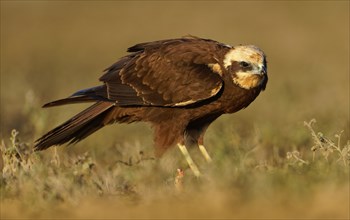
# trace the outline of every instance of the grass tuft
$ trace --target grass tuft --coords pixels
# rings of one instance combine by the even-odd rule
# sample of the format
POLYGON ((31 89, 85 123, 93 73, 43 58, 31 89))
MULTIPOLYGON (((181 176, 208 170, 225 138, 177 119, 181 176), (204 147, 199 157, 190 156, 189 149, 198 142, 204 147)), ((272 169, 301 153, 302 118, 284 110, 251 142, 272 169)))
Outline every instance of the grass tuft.
POLYGON ((323 133, 319 132, 316 133, 312 126, 316 121, 317 120, 313 119, 308 122, 304 121, 304 125, 310 130, 312 138, 314 142, 314 145, 310 148, 313 152, 313 161, 315 160, 316 154, 320 154, 327 162, 329 160, 329 156, 337 157, 337 161, 335 162, 340 162, 346 167, 349 165, 350 161, 350 143, 348 140, 346 145, 342 147, 341 144, 341 136, 343 132, 343 131, 339 132, 339 133, 334 135, 337 140, 333 141, 325 136, 323 133))

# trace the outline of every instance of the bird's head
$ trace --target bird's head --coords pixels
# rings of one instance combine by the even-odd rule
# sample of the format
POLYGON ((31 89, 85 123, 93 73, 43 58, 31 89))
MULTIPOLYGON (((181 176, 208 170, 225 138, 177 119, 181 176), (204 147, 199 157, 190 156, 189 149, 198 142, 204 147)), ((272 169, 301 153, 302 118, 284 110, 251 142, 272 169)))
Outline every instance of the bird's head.
POLYGON ((241 46, 236 46, 230 49, 228 53, 226 54, 223 62, 225 68, 231 75, 233 82, 240 87, 246 89, 251 89, 256 87, 260 87, 263 91, 265 89, 268 77, 267 76, 267 66, 266 57, 262 50, 255 46, 251 45, 239 45, 241 46))

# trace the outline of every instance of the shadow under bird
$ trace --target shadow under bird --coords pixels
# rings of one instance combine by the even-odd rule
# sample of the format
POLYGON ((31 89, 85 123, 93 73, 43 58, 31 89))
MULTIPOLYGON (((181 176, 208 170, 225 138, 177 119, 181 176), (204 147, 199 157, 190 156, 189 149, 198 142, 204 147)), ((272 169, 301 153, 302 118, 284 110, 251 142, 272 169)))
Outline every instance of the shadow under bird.
POLYGON ((204 147, 203 138, 208 126, 216 119, 223 114, 236 112, 248 106, 266 86, 268 79, 265 53, 257 47, 252 45, 231 46, 212 40, 188 36, 183 38, 171 39, 137 44, 127 49, 129 54, 121 58, 106 70, 104 74, 100 79, 102 85, 87 89, 81 90, 66 98, 47 103, 42 107, 50 107, 76 103, 89 102, 93 104, 67 121, 45 134, 35 142, 35 150, 43 150, 55 145, 72 144, 80 141, 96 131, 107 125, 115 123, 129 123, 141 121, 150 123, 154 129, 154 136, 156 155, 160 156, 170 147, 177 145, 185 157, 190 167, 197 177, 201 173, 191 158, 186 147, 197 146, 208 162, 212 160, 204 147))

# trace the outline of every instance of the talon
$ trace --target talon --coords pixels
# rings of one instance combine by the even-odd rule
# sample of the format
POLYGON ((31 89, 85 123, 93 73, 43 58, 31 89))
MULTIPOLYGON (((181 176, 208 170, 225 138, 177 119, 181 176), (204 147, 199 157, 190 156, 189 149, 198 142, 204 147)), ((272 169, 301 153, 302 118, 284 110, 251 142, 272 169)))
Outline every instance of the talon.
POLYGON ((175 184, 175 186, 176 190, 180 192, 183 191, 183 185, 184 171, 182 169, 178 168, 177 171, 174 184, 175 184))

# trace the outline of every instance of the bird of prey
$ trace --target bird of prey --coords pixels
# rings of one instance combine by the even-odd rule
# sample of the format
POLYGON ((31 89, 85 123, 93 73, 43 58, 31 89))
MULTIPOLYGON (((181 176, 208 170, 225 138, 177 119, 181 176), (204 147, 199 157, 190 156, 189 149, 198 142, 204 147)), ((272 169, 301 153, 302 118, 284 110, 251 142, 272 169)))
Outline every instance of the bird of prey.
POLYGON ((141 121, 150 123, 154 130, 155 151, 157 156, 161 156, 168 148, 177 145, 186 158, 189 165, 195 175, 199 176, 200 172, 189 155, 186 147, 198 146, 207 161, 212 161, 204 147, 203 140, 204 134, 210 124, 221 115, 236 112, 248 106, 266 86, 268 80, 266 58, 264 52, 254 45, 246 45, 230 46, 213 40, 190 36, 185 37, 137 44, 127 49, 128 54, 120 59, 104 71, 104 75, 100 76, 101 85, 79 91, 66 98, 47 103, 42 107, 49 107, 82 102, 91 102, 92 105, 44 135, 35 142, 35 150, 43 150, 55 145, 72 144, 80 141, 96 131, 107 125, 117 123, 129 123, 141 121))

